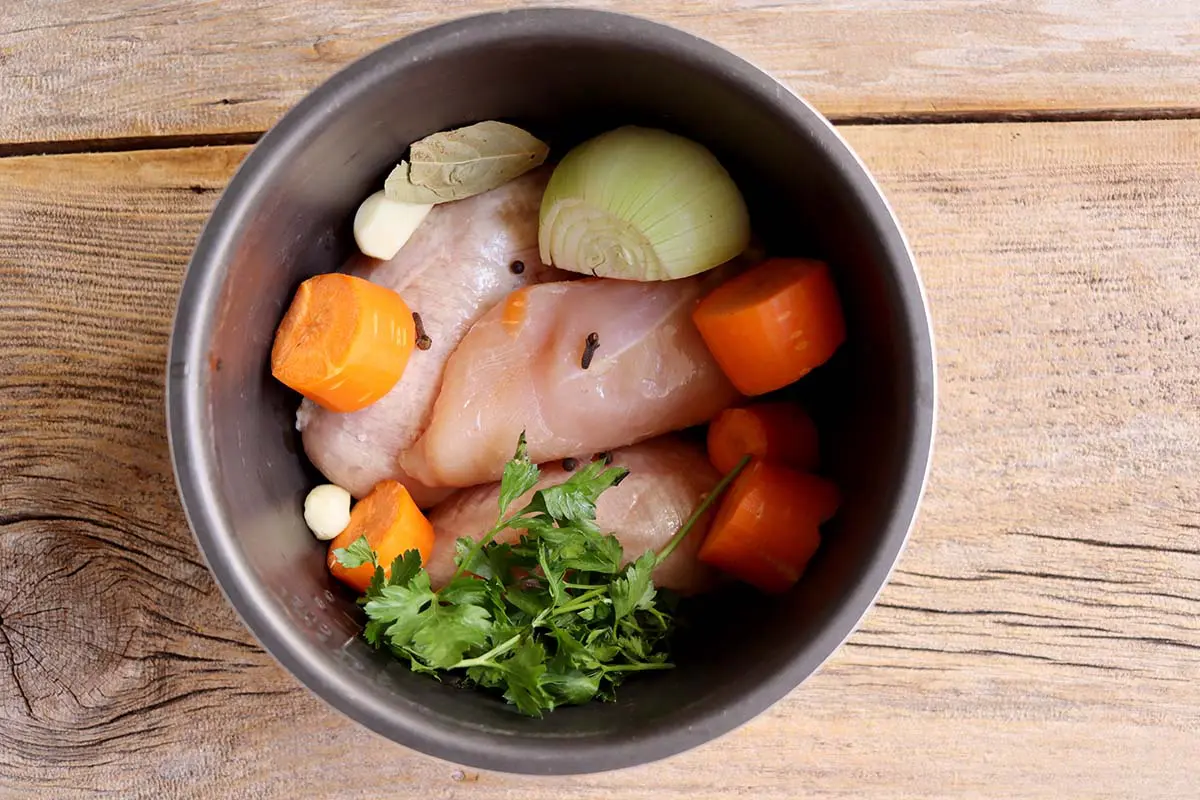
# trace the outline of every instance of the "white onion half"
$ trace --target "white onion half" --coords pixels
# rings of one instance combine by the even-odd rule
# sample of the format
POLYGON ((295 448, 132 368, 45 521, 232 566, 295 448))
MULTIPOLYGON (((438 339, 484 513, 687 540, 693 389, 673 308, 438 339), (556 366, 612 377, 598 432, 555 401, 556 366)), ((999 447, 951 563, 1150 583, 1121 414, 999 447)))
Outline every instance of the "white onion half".
POLYGON ((570 151, 557 166, 546 189, 540 210, 539 245, 542 262, 564 269, 597 276, 642 281, 670 280, 690 276, 720 265, 740 254, 750 241, 750 224, 745 202, 735 183, 713 154, 698 143, 666 131, 636 127, 624 127, 593 138, 570 151))

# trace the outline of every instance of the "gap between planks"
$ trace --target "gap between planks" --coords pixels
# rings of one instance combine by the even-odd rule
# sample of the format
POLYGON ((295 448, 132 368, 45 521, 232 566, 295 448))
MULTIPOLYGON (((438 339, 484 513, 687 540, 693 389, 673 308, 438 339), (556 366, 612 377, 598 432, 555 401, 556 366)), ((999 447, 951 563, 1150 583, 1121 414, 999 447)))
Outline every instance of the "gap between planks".
MULTIPOLYGON (((1096 122, 1187 120, 1200 120, 1200 107, 1192 108, 1148 108, 1065 110, 1025 110, 1013 109, 919 113, 899 113, 856 115, 829 115, 828 119, 837 126, 989 124, 1096 122)), ((266 131, 243 131, 212 134, 193 134, 36 141, 0 144, 0 158, 23 156, 119 152, 256 144, 266 131)))

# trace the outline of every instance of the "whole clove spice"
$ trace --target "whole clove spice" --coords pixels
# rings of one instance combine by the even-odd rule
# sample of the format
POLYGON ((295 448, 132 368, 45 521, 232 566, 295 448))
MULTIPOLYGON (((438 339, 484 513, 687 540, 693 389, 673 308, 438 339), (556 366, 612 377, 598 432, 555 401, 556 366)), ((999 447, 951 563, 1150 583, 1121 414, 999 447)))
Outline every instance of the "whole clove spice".
POLYGON ((426 334, 420 314, 413 311, 413 319, 417 336, 415 344, 419 350, 426 351, 432 347, 432 339, 426 334))
POLYGON ((577 459, 570 457, 563 459, 562 464, 563 469, 569 472, 574 471, 577 467, 577 459))
POLYGON ((595 353, 599 345, 599 337, 597 332, 590 332, 585 341, 585 347, 582 355, 581 364, 581 368, 585 370, 589 368, 595 353))
POLYGON ((514 260, 510 265, 510 270, 513 274, 520 275, 524 272, 525 268, 525 263, 521 260, 514 260))

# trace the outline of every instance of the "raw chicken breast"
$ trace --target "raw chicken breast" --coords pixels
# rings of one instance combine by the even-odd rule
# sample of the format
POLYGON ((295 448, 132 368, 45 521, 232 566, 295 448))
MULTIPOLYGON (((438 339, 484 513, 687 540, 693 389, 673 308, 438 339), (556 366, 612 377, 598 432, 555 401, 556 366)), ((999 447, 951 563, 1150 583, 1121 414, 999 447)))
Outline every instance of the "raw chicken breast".
MULTIPOLYGON (((709 462, 702 448, 670 436, 613 451, 613 463, 631 469, 626 480, 602 493, 597 504, 597 523, 602 531, 614 533, 622 543, 627 563, 649 550, 657 550, 664 546, 721 477, 709 462)), ((444 585, 453 574, 455 541, 462 536, 479 540, 497 522, 499 486, 498 482, 459 491, 434 508, 428 517, 435 528, 435 542, 428 569, 434 588, 444 585)), ((693 595, 710 587, 714 573, 695 558, 711 521, 711 511, 706 513, 669 558, 653 572, 656 585, 693 595)), ((559 463, 544 466, 538 488, 559 483, 569 476, 559 463)), ((496 540, 516 542, 520 532, 506 529, 496 540)), ((530 499, 531 492, 513 503, 509 513, 515 513, 530 499)))
POLYGON ((531 459, 538 463, 615 448, 707 421, 739 397, 710 354, 689 316, 697 300, 714 281, 711 274, 677 281, 649 283, 594 279, 534 286, 515 292, 476 323, 450 358, 430 424, 419 441, 400 457, 404 470, 431 486, 469 486, 498 479, 522 431, 526 432, 531 459), (599 342, 587 370, 580 366, 587 338, 595 332, 599 342))
POLYGON ((302 432, 304 447, 311 461, 328 479, 361 498, 380 480, 391 478, 405 483, 419 505, 427 507, 448 494, 447 490, 432 490, 407 476, 397 463, 397 456, 416 441, 428 423, 447 359, 475 321, 512 291, 544 280, 562 280, 566 274, 545 266, 539 261, 537 241, 538 211, 549 170, 538 170, 492 191, 468 199, 436 206, 393 260, 383 262, 363 257, 354 258, 350 272, 397 291, 421 320, 432 341, 431 349, 414 351, 399 382, 385 397, 363 410, 346 414, 329 412, 305 400, 298 413, 297 426, 302 432), (525 270, 515 275, 511 267, 519 259, 525 270))

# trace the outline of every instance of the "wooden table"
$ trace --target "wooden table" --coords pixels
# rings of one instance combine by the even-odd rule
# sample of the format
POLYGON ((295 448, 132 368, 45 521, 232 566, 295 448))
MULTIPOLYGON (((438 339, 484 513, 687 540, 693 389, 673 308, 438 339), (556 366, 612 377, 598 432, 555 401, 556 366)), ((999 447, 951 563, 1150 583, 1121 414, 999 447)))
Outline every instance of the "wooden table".
POLYGON ((340 66, 395 37, 449 17, 509 5, 508 0, 308 0, 4 0, 0 27, 0 796, 147 797, 699 798, 720 797, 1195 797, 1200 786, 1200 6, 1192 0, 613 0, 593 5, 642 13, 709 37, 778 74, 835 120, 878 177, 909 234, 929 291, 939 351, 940 431, 926 504, 896 575, 861 628, 815 678, 756 721, 712 744, 654 766, 574 779, 526 779, 462 769, 395 746, 332 712, 280 668, 245 631, 204 567, 177 503, 163 429, 164 356, 177 288, 197 232, 248 145, 289 106, 340 66))

